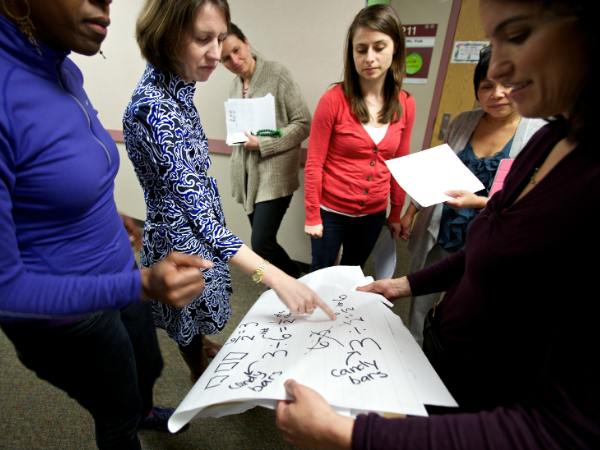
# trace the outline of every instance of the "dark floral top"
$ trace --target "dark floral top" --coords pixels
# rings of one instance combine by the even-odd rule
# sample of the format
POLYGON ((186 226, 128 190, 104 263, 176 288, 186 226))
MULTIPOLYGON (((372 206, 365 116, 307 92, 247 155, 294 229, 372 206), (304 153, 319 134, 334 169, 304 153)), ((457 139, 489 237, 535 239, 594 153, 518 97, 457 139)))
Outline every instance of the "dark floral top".
POLYGON ((182 345, 188 345, 195 334, 214 334, 222 329, 230 315, 229 297, 232 293, 227 261, 241 248, 242 242, 227 229, 215 180, 206 174, 211 164, 208 152, 208 143, 193 101, 196 83, 188 83, 176 75, 160 71, 148 65, 125 111, 123 121, 125 142, 128 154, 144 192, 147 211, 141 260, 142 267, 149 267, 172 251, 195 254, 213 262, 215 267, 203 271, 206 285, 203 295, 180 310, 153 301, 153 306, 156 325, 166 330, 169 336, 182 345))

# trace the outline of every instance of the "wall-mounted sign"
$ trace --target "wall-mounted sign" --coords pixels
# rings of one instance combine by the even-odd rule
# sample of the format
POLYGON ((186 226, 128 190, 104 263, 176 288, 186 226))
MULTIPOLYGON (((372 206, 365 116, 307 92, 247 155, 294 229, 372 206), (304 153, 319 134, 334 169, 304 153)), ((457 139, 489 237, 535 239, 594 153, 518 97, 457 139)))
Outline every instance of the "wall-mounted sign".
POLYGON ((454 47, 451 60, 451 63, 477 63, 479 60, 479 54, 482 49, 491 43, 488 41, 457 41, 454 43, 454 47))
POLYGON ((404 84, 426 84, 428 76, 437 30, 437 24, 427 24, 423 25, 404 25, 403 30, 405 35, 406 49, 406 76, 404 80, 404 84))

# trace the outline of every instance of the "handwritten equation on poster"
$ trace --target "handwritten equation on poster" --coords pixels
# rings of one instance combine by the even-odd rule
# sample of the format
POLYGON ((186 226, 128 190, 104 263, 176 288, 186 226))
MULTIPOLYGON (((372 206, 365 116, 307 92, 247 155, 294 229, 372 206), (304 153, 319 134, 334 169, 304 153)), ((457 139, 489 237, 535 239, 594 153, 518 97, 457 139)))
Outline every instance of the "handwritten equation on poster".
MULTIPOLYGON (((381 310, 382 306, 377 295, 342 289, 337 287, 325 285, 316 289, 317 294, 331 306, 338 319, 332 322, 320 309, 313 315, 294 315, 287 310, 273 291, 268 291, 260 298, 224 345, 220 352, 177 410, 170 422, 174 431, 178 422, 182 426, 194 417, 215 416, 215 410, 210 406, 231 402, 246 402, 274 407, 276 401, 287 398, 283 384, 289 377, 318 391, 332 406, 362 411, 380 411, 419 415, 426 415, 424 407, 417 397, 408 378, 393 337, 381 310)), ((218 415, 226 415, 220 408, 218 415)))

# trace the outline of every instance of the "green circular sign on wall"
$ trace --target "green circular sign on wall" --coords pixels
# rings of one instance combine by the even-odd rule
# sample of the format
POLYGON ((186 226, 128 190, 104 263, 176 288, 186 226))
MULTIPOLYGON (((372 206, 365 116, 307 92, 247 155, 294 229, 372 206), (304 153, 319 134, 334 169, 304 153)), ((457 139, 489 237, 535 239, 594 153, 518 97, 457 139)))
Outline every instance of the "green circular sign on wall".
POLYGON ((413 75, 419 72, 419 71, 423 66, 423 60, 421 56, 417 53, 412 53, 406 57, 406 73, 409 75, 413 75))

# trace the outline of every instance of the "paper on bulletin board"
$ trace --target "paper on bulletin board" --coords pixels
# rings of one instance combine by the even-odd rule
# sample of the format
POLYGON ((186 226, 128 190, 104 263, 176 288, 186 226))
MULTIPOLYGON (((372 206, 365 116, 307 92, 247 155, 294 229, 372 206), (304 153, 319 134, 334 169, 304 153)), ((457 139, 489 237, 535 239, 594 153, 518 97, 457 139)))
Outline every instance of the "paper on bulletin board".
POLYGON ((320 308, 312 315, 291 315, 272 290, 263 294, 244 318, 205 372, 174 413, 169 422, 170 431, 175 432, 192 419, 202 417, 219 417, 243 412, 255 406, 274 408, 278 400, 289 399, 283 386, 284 381, 291 378, 316 390, 341 413, 352 416, 364 411, 393 412, 401 414, 427 415, 423 403, 456 406, 454 401, 412 337, 396 315, 389 311, 382 296, 346 289, 350 285, 360 285, 368 282, 358 267, 337 266, 310 274, 309 280, 300 280, 313 287, 319 296, 330 305, 337 315, 337 320, 332 322, 320 308))
POLYGON ((386 161, 388 168, 401 187, 422 206, 424 207, 454 199, 443 192, 453 190, 464 190, 474 193, 486 188, 479 180, 462 162, 447 144, 439 146, 410 155, 386 161))
POLYGON ((481 50, 489 45, 491 41, 455 41, 453 50, 452 54, 451 63, 478 63, 479 59, 479 55, 481 50))

